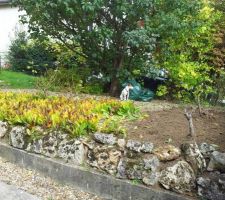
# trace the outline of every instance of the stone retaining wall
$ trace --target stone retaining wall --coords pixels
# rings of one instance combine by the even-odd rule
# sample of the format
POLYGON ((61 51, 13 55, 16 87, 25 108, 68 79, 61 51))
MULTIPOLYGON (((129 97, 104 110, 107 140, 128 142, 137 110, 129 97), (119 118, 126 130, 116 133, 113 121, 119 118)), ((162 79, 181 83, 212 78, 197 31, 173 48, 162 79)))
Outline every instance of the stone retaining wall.
MULTIPOLYGON (((79 187, 86 188, 90 193, 89 187, 93 188, 90 192, 98 192, 99 196, 105 189, 112 197, 113 195, 105 185, 109 184, 108 188, 115 182, 123 185, 117 186, 122 196, 126 194, 131 184, 115 179, 110 179, 107 174, 120 179, 129 180, 133 184, 145 185, 150 188, 152 186, 159 187, 179 193, 191 196, 197 194, 208 199, 225 199, 225 160, 225 154, 217 151, 215 146, 204 143, 199 145, 195 143, 188 142, 179 147, 167 144, 160 147, 155 147, 153 143, 128 140, 116 137, 112 134, 96 133, 90 138, 71 139, 67 134, 57 131, 46 132, 37 126, 36 131, 42 132, 43 138, 38 138, 30 135, 26 128, 21 126, 11 127, 5 122, 0 122, 0 137, 4 140, 9 140, 10 145, 15 148, 24 150, 29 153, 21 160, 16 160, 17 163, 23 162, 26 165, 32 165, 32 168, 45 169, 49 174, 53 173, 56 179, 67 182, 72 182, 75 178, 79 187), (47 157, 60 159, 61 161, 70 165, 54 164, 56 163, 47 159, 43 162, 39 163, 38 158, 38 154, 47 157), (98 181, 91 171, 95 170, 100 178, 98 181), (34 158, 31 160, 24 162, 29 156, 34 158), (84 172, 77 166, 82 166, 83 169, 89 169, 84 172), (50 171, 49 161, 54 169, 50 171), (207 173, 207 177, 202 176, 203 171, 207 173), (73 165, 77 171, 71 171, 73 165), (69 169, 64 169, 65 165, 69 169), (89 185, 94 183, 94 187, 89 185), (80 183, 81 179, 85 179, 80 183)), ((138 191, 144 190, 148 189, 145 187, 139 187, 138 191)), ((20 153, 22 157, 26 154, 20 153)), ((130 191, 134 197, 133 191, 130 191)), ((121 197, 117 199, 126 199, 121 197)), ((114 187, 113 191, 117 190, 114 187)), ((144 197, 139 199, 145 199, 144 197)))

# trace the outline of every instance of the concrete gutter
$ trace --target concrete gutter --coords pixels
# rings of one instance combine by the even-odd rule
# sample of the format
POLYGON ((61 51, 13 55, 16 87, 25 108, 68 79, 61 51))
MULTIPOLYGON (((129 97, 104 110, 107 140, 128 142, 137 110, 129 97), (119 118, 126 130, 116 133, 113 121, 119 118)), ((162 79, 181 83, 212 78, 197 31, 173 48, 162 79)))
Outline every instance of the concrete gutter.
POLYGON ((47 158, 36 154, 30 154, 25 151, 13 148, 10 146, 0 142, 0 156, 4 158, 9 161, 19 165, 23 167, 36 170, 58 181, 63 184, 71 185, 72 186, 77 187, 84 191, 95 194, 106 199, 115 200, 188 200, 188 198, 168 192, 154 189, 150 188, 140 185, 135 185, 130 183, 130 182, 114 178, 114 177, 98 173, 92 170, 87 169, 77 166, 66 164, 59 160, 47 158))

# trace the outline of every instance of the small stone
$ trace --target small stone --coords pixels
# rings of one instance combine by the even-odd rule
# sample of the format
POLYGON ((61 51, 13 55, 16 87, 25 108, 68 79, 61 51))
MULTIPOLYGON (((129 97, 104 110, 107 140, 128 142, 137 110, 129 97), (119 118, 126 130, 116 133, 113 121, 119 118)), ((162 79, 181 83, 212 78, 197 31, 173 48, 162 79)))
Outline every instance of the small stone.
POLYGON ((93 135, 93 137, 95 141, 100 143, 103 144, 114 145, 116 142, 116 137, 112 134, 96 133, 93 135))
POLYGON ((48 157, 54 158, 58 156, 58 143, 59 145, 58 137, 57 133, 53 132, 45 136, 42 140, 42 148, 41 150, 42 154, 48 157))
POLYGON ((26 144, 25 139, 26 130, 25 127, 17 126, 13 128, 12 129, 10 132, 10 144, 14 147, 21 149, 24 149, 26 144))
POLYGON ((75 141, 75 152, 73 157, 72 158, 73 163, 80 165, 82 165, 84 163, 86 152, 84 145, 79 141, 75 141))
POLYGON ((125 148, 126 143, 125 139, 118 139, 117 143, 120 148, 123 149, 125 148))
POLYGON ((192 168, 195 172, 196 175, 199 171, 201 174, 206 167, 206 162, 198 147, 199 146, 195 143, 193 144, 187 143, 185 143, 181 145, 181 148, 184 155, 185 160, 190 164, 192 168))
POLYGON ((28 144, 26 150, 26 151, 34 153, 41 154, 42 152, 42 142, 43 144, 42 139, 38 139, 40 140, 34 140, 33 142, 29 143, 28 144))
POLYGON ((153 143, 148 142, 144 142, 141 147, 141 151, 145 153, 151 153, 154 147, 153 143))
POLYGON ((87 163, 92 167, 98 168, 98 164, 93 151, 91 150, 89 150, 87 154, 87 159, 88 157, 87 163))
POLYGON ((139 160, 128 159, 126 163, 126 174, 128 178, 129 179, 133 180, 134 179, 141 180, 143 177, 143 173, 144 169, 143 167, 143 163, 139 160))
POLYGON ((160 177, 159 176, 159 181, 165 189, 171 190, 179 193, 190 192, 195 186, 195 176, 194 172, 188 163, 184 161, 179 161, 178 163, 171 167, 167 167, 166 169, 162 171, 160 177))
POLYGON ((155 185, 158 181, 160 174, 159 172, 151 172, 149 175, 149 176, 144 177, 142 180, 144 184, 150 186, 148 185, 152 186, 155 185))
POLYGON ((89 150, 88 155, 88 159, 87 163, 91 164, 90 165, 102 170, 103 170, 112 175, 115 175, 117 171, 117 167, 121 157, 122 153, 116 149, 112 147, 104 146, 97 146, 95 149, 91 150, 89 150))
POLYGON ((126 171, 126 163, 124 159, 120 159, 120 160, 117 167, 117 173, 116 177, 122 179, 126 179, 127 178, 126 171))
POLYGON ((85 155, 86 153, 83 143, 82 144, 79 140, 75 140, 73 139, 68 141, 66 140, 62 141, 59 145, 58 152, 58 156, 62 158, 68 162, 71 162, 75 164, 80 165, 84 162, 85 155))
POLYGON ((217 150, 215 149, 219 148, 215 145, 213 145, 205 143, 201 143, 199 146, 199 148, 204 157, 209 158, 212 152, 215 151, 217 150))
POLYGON ((164 145, 166 146, 159 147, 155 149, 153 153, 158 157, 160 161, 169 161, 177 159, 181 154, 181 153, 180 149, 175 147, 176 146, 170 145, 164 145))
POLYGON ((140 152, 142 148, 142 146, 141 142, 132 140, 128 140, 126 147, 128 149, 136 152, 140 152))
POLYGON ((217 152, 219 151, 214 151, 211 155, 210 157, 210 161, 207 168, 208 171, 215 171, 217 170, 223 173, 225 172, 225 153, 217 152))
POLYGON ((6 122, 0 121, 0 138, 3 138, 7 132, 8 128, 8 123, 6 122))
POLYGON ((143 160, 144 164, 144 169, 154 171, 154 172, 157 171, 158 168, 160 164, 158 159, 157 156, 152 156, 151 158, 147 159, 145 159, 143 160))

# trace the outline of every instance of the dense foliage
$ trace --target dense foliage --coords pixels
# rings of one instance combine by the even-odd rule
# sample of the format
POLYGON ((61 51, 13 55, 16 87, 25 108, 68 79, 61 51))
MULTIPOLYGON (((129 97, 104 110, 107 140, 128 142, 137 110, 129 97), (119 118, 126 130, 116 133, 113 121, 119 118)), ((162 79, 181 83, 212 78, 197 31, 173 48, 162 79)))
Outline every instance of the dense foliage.
POLYGON ((48 91, 59 91, 64 92, 81 93, 98 94, 98 95, 103 93, 103 85, 101 81, 97 78, 96 77, 92 77, 89 70, 87 69, 82 68, 78 67, 67 68, 63 67, 58 67, 58 68, 50 70, 47 71, 44 76, 43 76, 38 79, 37 78, 36 87, 45 93, 48 91))
POLYGON ((211 70, 213 66, 208 63, 208 54, 213 47, 213 38, 215 31, 214 25, 221 15, 213 9, 209 2, 205 1, 190 1, 186 0, 182 1, 176 0, 173 1, 169 0, 159 1, 158 8, 158 12, 152 21, 152 26, 155 26, 157 31, 160 35, 157 45, 157 50, 155 54, 158 62, 158 65, 167 70, 169 75, 169 79, 167 83, 167 90, 163 89, 168 94, 176 98, 189 99, 194 99, 205 98, 207 94, 212 92, 213 88, 211 73, 211 70))
POLYGON ((36 95, 24 93, 19 94, 13 93, 1 93, 0 94, 0 120, 6 121, 15 125, 26 125, 30 131, 34 130, 37 125, 45 129, 52 129, 63 130, 69 133, 73 137, 89 134, 98 130, 105 132, 124 133, 124 129, 120 127, 120 122, 127 117, 135 117, 138 111, 131 102, 123 102, 111 99, 93 99, 93 98, 77 100, 63 97, 43 97, 36 95))
MULTIPOLYGON (((214 0, 149 0, 133 1, 129 0, 115 1, 98 0, 92 1, 78 1, 70 0, 64 1, 58 0, 53 2, 41 0, 13 0, 14 5, 19 6, 20 9, 25 10, 27 14, 21 18, 24 23, 28 23, 31 34, 35 37, 51 37, 65 45, 64 48, 70 49, 70 53, 77 59, 83 61, 78 65, 89 70, 89 76, 95 76, 102 75, 102 81, 111 83, 110 90, 111 94, 115 95, 118 89, 119 81, 129 78, 141 76, 151 76, 151 74, 156 68, 163 69, 167 71, 168 80, 166 86, 160 86, 158 92, 159 96, 167 95, 174 98, 180 98, 197 99, 206 98, 209 93, 218 93, 220 82, 223 81, 224 61, 224 1, 214 0), (220 78, 219 84, 216 82, 220 78)), ((83 82, 88 79, 82 79, 83 82)))
POLYGON ((9 49, 8 58, 8 62, 11 69, 15 71, 24 72, 26 73, 35 75, 42 74, 46 71, 51 68, 55 68, 55 64, 56 58, 53 50, 51 46, 45 41, 35 40, 31 40, 27 37, 26 33, 22 31, 23 32, 16 32, 15 37, 12 41, 9 49))
POLYGON ((55 1, 49 1, 39 0, 35 1, 31 0, 14 0, 14 4, 25 10, 27 14, 22 20, 29 23, 29 27, 33 35, 49 35, 63 43, 77 54, 81 55, 87 60, 87 64, 97 76, 101 72, 111 83, 111 93, 116 94, 118 87, 118 77, 121 71, 127 69, 129 72, 135 66, 144 64, 149 55, 154 49, 156 36, 150 27, 144 25, 142 22, 150 21, 154 5, 152 0, 132 1, 108 1, 104 0, 88 1, 76 1, 72 0, 64 1, 59 0, 55 1))

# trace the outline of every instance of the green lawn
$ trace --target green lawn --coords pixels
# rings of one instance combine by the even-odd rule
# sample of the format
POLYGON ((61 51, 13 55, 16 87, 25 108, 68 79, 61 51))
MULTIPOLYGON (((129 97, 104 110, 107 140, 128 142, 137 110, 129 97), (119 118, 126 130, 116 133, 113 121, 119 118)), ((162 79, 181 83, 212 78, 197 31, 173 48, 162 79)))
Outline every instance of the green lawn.
POLYGON ((0 73, 0 88, 4 88, 19 89, 24 89, 35 88, 35 83, 36 77, 31 76, 23 73, 18 72, 14 72, 6 70, 1 70, 0 73))

